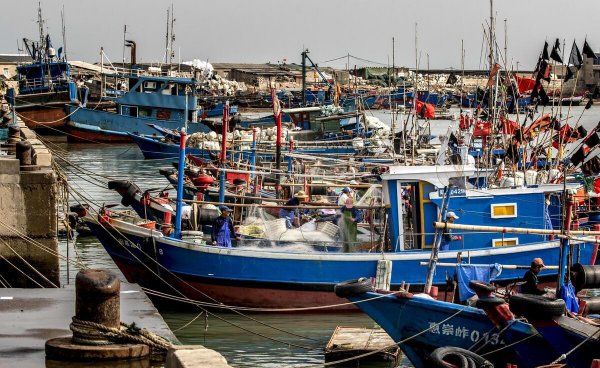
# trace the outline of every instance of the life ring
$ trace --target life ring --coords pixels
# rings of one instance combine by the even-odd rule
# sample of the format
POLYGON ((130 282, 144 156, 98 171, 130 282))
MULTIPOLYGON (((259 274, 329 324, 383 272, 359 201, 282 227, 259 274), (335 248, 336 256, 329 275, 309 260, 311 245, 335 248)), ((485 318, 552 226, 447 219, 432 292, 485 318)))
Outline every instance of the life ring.
POLYGON ((336 284, 334 288, 335 294, 339 297, 344 298, 359 295, 367 292, 374 291, 374 289, 371 283, 370 279, 364 278, 357 279, 351 280, 336 284))
POLYGON ((565 312, 565 302, 561 299, 550 299, 541 295, 525 294, 515 294, 510 297, 509 305, 512 312, 517 315, 522 316, 528 319, 537 320, 544 320, 563 315, 565 312))
POLYGON ((493 364, 482 357, 471 351, 457 347, 441 347, 434 350, 429 357, 429 361, 432 367, 437 367, 446 368, 450 366, 461 368, 494 368, 493 364))

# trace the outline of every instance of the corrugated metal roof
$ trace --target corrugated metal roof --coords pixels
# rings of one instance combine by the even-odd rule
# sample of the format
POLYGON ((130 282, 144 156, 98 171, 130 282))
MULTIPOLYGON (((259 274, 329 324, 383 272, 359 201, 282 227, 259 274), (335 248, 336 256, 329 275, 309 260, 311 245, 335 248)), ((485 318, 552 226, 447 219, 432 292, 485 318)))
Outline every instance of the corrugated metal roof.
POLYGON ((29 55, 21 54, 0 54, 0 63, 6 64, 10 64, 25 63, 32 62, 33 60, 29 55))

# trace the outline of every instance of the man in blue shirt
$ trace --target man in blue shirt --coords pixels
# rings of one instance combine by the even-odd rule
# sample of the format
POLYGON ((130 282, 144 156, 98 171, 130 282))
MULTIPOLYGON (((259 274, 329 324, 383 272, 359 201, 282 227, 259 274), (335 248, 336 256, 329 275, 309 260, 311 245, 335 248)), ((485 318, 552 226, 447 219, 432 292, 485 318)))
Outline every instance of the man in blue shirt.
POLYGON ((231 239, 232 237, 237 240, 241 239, 235 234, 233 223, 230 217, 232 210, 228 207, 222 204, 219 208, 222 214, 214 220, 212 225, 212 229, 211 238, 214 246, 215 245, 226 247, 232 247, 231 239))
MULTIPOLYGON (((451 229, 446 228, 443 233, 440 245, 440 250, 444 251, 446 250, 450 250, 450 245, 452 241, 461 240, 462 240, 462 237, 458 236, 452 235, 451 229)), ((447 223, 453 223, 459 218, 454 212, 450 211, 451 212, 448 212, 446 216, 447 220, 446 219, 447 223)))

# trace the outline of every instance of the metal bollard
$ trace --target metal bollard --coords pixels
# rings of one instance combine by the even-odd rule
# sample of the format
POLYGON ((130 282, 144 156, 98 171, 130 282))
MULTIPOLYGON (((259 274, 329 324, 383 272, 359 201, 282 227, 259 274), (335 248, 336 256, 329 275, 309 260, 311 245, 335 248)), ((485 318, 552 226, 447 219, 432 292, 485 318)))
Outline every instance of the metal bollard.
POLYGON ((30 142, 26 141, 21 141, 16 143, 16 158, 20 161, 20 165, 22 166, 27 165, 32 165, 32 161, 33 157, 32 152, 32 146, 30 142))
POLYGON ((76 279, 76 318, 80 320, 94 322, 108 327, 117 328, 120 326, 120 282, 115 273, 104 269, 85 269, 78 272, 76 279))
MULTIPOLYGON (((85 327, 88 322, 101 325, 105 327, 119 329, 120 325, 120 282, 115 273, 104 269, 86 269, 78 272, 75 283, 76 289, 76 295, 75 316, 71 325, 72 336, 54 338, 46 341, 45 350, 47 358, 58 361, 94 361, 117 360, 140 360, 129 364, 123 363, 123 366, 132 367, 149 367, 149 359, 150 349, 148 345, 141 343, 116 342, 106 336, 103 329, 98 330, 96 325, 88 331, 85 327), (76 321, 79 327, 73 328, 76 321)), ((112 366, 122 366, 117 364, 112 366)))
POLYGON ((8 136, 7 143, 11 144, 15 144, 20 141, 21 141, 20 127, 11 125, 8 128, 8 136))

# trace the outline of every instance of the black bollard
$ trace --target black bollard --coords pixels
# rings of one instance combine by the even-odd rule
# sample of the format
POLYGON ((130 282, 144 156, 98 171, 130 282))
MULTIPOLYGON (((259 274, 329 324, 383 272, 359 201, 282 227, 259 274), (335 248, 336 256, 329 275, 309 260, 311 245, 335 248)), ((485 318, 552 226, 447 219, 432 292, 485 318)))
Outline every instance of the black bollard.
POLYGON ((61 337, 48 340, 45 347, 46 355, 48 359, 63 361, 94 361, 143 359, 148 357, 150 352, 149 346, 141 343, 119 343, 106 340, 106 336, 101 332, 94 332, 72 327, 76 322, 80 328, 90 323, 99 324, 105 327, 116 329, 120 329, 120 282, 115 273, 102 269, 86 269, 78 272, 76 279, 76 309, 71 328, 73 332, 73 337, 61 337))
POLYGON ((16 143, 16 158, 20 161, 20 165, 23 166, 28 165, 32 165, 32 161, 33 157, 32 152, 32 147, 30 142, 26 141, 21 141, 16 143))
POLYGON ((11 124, 8 128, 8 136, 7 143, 11 144, 15 144, 20 141, 21 141, 20 128, 20 127, 12 125, 11 124))
POLYGON ((117 328, 120 326, 120 282, 115 273, 108 270, 100 269, 85 269, 78 272, 76 279, 76 318, 83 321, 88 321, 104 325, 108 327, 117 328))

